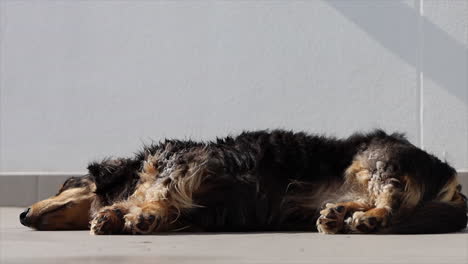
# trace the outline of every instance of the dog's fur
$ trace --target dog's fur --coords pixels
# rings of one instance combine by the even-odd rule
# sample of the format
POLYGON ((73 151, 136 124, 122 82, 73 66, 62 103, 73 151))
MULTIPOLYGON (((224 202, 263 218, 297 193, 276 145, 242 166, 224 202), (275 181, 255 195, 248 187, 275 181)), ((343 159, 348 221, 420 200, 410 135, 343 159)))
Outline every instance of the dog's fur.
POLYGON ((269 131, 246 132, 236 137, 229 137, 206 143, 172 140, 148 146, 132 158, 109 159, 89 164, 89 175, 70 178, 65 182, 57 195, 33 205, 22 220, 24 224, 40 230, 77 229, 91 229, 91 234, 145 234, 170 231, 273 231, 288 230, 318 231, 324 233, 429 233, 452 232, 465 228, 467 223, 467 209, 466 198, 461 194, 455 170, 446 163, 414 146, 400 134, 388 134, 379 130, 366 134, 356 134, 344 140, 279 130, 269 131))

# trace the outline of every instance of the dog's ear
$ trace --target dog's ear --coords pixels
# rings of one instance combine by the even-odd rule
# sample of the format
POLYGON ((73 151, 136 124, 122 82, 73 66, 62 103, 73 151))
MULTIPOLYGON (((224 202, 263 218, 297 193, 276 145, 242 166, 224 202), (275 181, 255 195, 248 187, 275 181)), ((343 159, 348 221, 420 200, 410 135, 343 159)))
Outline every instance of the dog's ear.
POLYGON ((129 159, 107 159, 100 162, 93 162, 89 164, 88 168, 89 174, 96 185, 96 193, 104 193, 111 189, 120 183, 124 183, 129 179, 137 176, 138 167, 138 163, 136 161, 129 159))
POLYGON ((117 175, 114 173, 117 169, 117 163, 111 160, 107 159, 100 162, 93 162, 89 164, 87 168, 91 177, 91 179, 95 182, 96 186, 96 192, 101 192, 106 189, 114 183, 117 179, 117 175))
POLYGON ((97 176, 98 178, 103 168, 103 165, 101 163, 95 162, 93 162, 89 164, 87 168, 89 173, 93 179, 94 181, 96 178, 97 176))

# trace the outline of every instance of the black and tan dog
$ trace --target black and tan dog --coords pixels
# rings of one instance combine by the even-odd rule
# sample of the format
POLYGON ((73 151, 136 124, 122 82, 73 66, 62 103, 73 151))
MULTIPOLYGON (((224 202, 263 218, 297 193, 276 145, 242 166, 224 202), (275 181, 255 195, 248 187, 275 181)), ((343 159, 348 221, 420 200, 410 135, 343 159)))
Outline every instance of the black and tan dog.
POLYGON ((171 231, 281 231, 291 230, 318 231, 322 233, 429 233, 452 232, 465 228, 467 223, 467 209, 466 198, 461 194, 455 170, 446 163, 414 146, 398 133, 389 135, 382 131, 377 131, 367 134, 356 134, 344 140, 276 130, 272 131, 247 132, 235 137, 229 137, 206 143, 171 140, 146 147, 133 158, 108 159, 88 165, 89 174, 82 177, 72 177, 65 182, 56 196, 36 203, 20 215, 21 223, 39 230, 55 230, 90 229, 92 234, 146 234, 171 231))

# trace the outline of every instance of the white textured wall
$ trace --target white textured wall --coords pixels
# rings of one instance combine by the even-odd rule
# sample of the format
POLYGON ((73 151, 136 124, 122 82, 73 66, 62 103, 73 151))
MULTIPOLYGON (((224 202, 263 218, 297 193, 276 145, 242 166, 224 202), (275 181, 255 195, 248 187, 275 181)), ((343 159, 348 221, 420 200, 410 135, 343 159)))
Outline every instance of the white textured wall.
POLYGON ((249 129, 283 128, 346 136, 357 130, 367 130, 375 127, 406 132, 413 142, 449 161, 459 169, 468 169, 468 86, 467 82, 468 34, 468 2, 464 0, 386 1, 365 0, 329 1, 43 1, 16 1, 0 0, 0 79, 1 111, 0 166, 3 173, 25 171, 82 171, 89 160, 109 155, 129 155, 146 142, 167 137, 205 139, 249 129))

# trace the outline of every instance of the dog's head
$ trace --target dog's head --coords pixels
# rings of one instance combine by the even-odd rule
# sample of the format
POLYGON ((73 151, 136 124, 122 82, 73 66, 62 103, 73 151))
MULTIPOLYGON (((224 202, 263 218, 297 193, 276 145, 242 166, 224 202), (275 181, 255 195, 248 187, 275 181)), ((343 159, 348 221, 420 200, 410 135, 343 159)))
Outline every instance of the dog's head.
POLYGON ((66 180, 56 195, 47 199, 37 202, 20 214, 20 221, 23 225, 31 227, 38 230, 75 230, 88 228, 90 207, 96 197, 95 190, 95 183, 89 175, 81 177, 72 177, 66 180))
POLYGON ((66 180, 56 195, 47 199, 37 202, 20 214, 20 221, 23 225, 31 227, 38 230, 73 230, 88 229, 91 215, 102 207, 111 204, 115 201, 125 199, 132 193, 139 178, 138 174, 139 162, 131 159, 106 159, 100 162, 93 162, 88 167, 89 174, 81 177, 72 177, 66 180))

